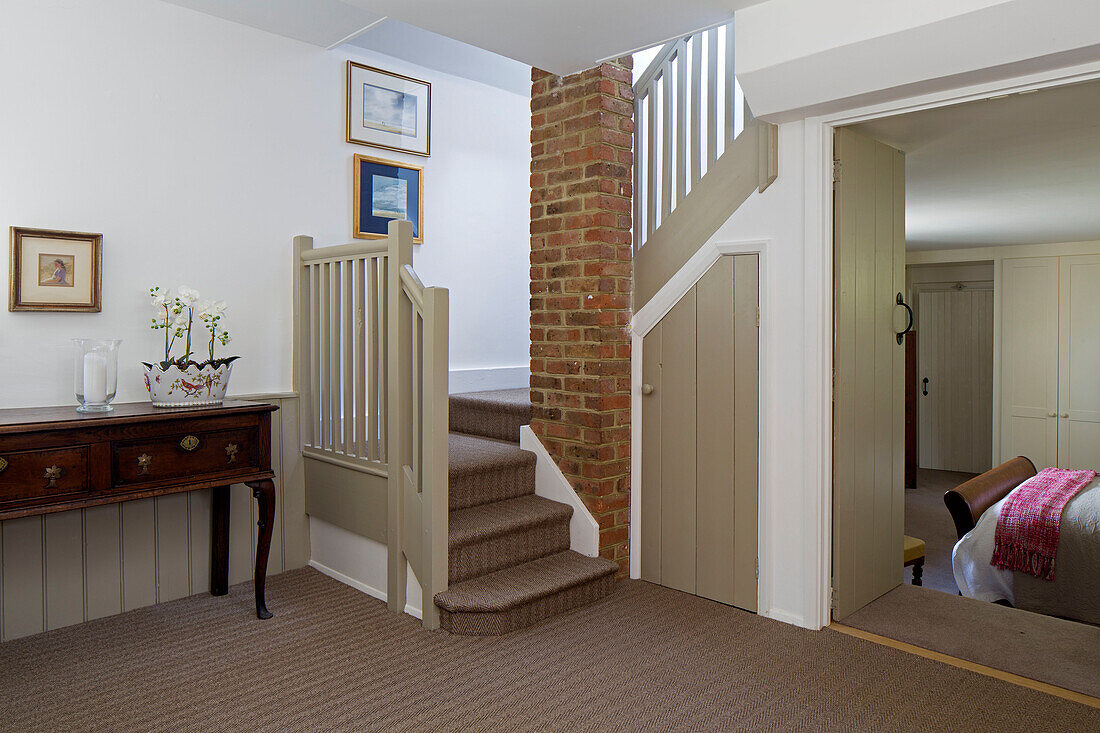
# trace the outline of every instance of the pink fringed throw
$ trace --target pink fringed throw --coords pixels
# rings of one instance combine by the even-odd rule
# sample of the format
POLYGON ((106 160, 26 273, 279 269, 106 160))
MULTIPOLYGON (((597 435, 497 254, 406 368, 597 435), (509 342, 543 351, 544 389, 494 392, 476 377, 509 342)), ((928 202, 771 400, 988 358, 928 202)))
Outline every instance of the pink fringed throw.
POLYGON ((991 565, 1004 569, 1016 570, 1046 580, 1054 580, 1055 559, 1060 529, 1060 520, 1064 507, 1072 497, 1096 477, 1096 471, 1045 468, 1013 492, 1002 504, 995 532, 995 539, 991 565))

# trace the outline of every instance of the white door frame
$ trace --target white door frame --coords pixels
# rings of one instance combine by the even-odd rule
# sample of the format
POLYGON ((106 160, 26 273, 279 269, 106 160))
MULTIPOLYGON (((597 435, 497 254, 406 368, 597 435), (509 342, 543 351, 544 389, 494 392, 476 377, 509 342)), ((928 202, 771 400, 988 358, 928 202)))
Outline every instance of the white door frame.
POLYGON ((709 241, 694 254, 631 319, 631 458, 629 556, 630 578, 641 578, 641 487, 642 465, 641 457, 642 419, 641 396, 643 339, 721 257, 743 254, 756 254, 758 258, 758 302, 759 314, 758 347, 758 531, 757 556, 758 560, 757 595, 758 614, 767 616, 771 608, 770 573, 765 571, 768 526, 766 522, 768 493, 764 488, 765 476, 765 442, 766 386, 769 373, 767 355, 767 311, 768 253, 772 240, 753 240, 749 241, 709 241))
POLYGON ((809 626, 820 628, 830 624, 832 519, 832 448, 833 293, 833 130, 837 127, 894 115, 979 100, 1002 95, 1100 79, 1100 62, 1082 65, 941 92, 804 119, 804 168, 806 271, 806 302, 820 307, 807 307, 806 320, 807 345, 806 422, 808 452, 806 458, 804 477, 808 491, 807 518, 818 517, 818 523, 804 527, 808 569, 805 623, 809 626))

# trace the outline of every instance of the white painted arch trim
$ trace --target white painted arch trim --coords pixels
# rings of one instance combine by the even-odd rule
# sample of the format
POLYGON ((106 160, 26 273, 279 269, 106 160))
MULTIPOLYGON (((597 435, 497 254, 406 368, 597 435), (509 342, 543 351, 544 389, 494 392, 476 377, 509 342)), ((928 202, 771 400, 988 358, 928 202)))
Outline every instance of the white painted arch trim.
POLYGON ((772 240, 720 241, 711 240, 702 246, 631 319, 631 416, 630 559, 630 578, 641 578, 641 488, 642 466, 641 456, 642 424, 641 390, 643 339, 721 257, 742 254, 755 254, 759 257, 758 288, 759 324, 758 339, 759 408, 758 441, 758 545, 757 611, 759 615, 790 622, 787 617, 773 615, 771 587, 772 570, 768 539, 769 493, 766 489, 765 443, 766 429, 767 386, 769 377, 767 339, 769 325, 767 288, 770 281, 768 255, 772 240))
POLYGON ((974 101, 1002 95, 1100 79, 1100 63, 1090 63, 996 82, 981 84, 804 119, 804 158, 806 301, 808 305, 805 316, 807 341, 805 419, 807 453, 803 468, 803 485, 807 487, 803 526, 805 565, 810 571, 806 579, 804 617, 800 625, 819 629, 830 624, 832 544, 832 426, 833 255, 832 140, 834 128, 883 117, 974 101))

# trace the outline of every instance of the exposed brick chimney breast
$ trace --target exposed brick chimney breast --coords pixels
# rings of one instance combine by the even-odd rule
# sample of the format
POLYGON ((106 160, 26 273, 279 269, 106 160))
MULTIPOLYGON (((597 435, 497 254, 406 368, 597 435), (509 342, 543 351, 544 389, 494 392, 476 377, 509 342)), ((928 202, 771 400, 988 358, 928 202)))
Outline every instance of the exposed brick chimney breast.
POLYGON ((563 78, 533 68, 531 102, 531 398, 535 408, 531 426, 599 523, 600 555, 618 562, 624 575, 628 567, 630 444, 630 344, 628 327, 631 314, 632 270, 631 202, 632 198, 633 118, 632 58, 627 57, 563 78))

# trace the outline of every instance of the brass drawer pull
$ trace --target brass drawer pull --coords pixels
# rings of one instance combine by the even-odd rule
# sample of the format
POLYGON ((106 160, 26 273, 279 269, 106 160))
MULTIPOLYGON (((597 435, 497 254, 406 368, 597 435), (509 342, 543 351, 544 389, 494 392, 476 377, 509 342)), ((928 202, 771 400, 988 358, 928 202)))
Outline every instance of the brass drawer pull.
POLYGON ((140 469, 140 474, 147 474, 152 461, 152 456, 144 453, 136 459, 137 464, 140 469))
POLYGON ((236 461, 238 450, 238 445, 235 443, 230 443, 226 445, 225 450, 227 457, 227 463, 232 463, 236 461))
POLYGON ((7 460, 2 457, 0 457, 0 473, 1 473, 7 468, 9 464, 7 460))
POLYGON ((197 449, 200 443, 198 436, 188 434, 182 438, 179 444, 182 449, 186 451, 191 452, 197 449))
POLYGON ((47 487, 56 487, 58 481, 62 475, 62 467, 55 465, 46 468, 45 471, 44 478, 47 482, 47 487))

